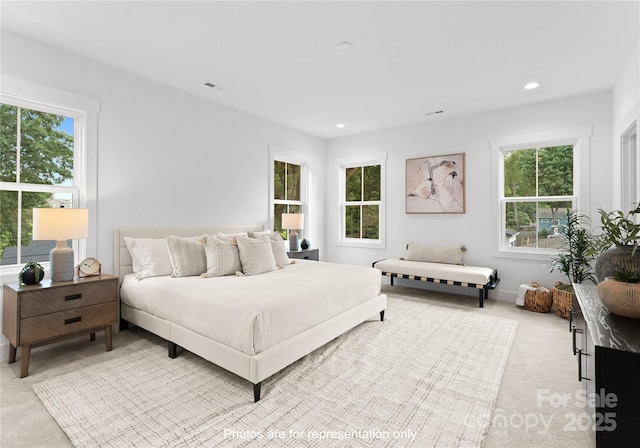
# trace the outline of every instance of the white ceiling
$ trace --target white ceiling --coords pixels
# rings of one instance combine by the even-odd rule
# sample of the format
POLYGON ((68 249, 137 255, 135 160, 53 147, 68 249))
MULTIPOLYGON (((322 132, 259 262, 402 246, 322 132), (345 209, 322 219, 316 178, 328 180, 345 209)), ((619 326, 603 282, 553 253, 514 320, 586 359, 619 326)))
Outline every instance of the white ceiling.
POLYGON ((423 123, 486 111, 611 89, 638 40, 640 16, 639 1, 533 1, 481 1, 291 2, 149 1, 129 2, 95 1, 1 1, 1 27, 231 107, 324 138, 328 138, 417 123, 423 123), (534 78, 542 84, 537 90, 525 91, 523 85, 534 78), (337 43, 350 40, 354 47, 348 52, 338 51, 337 43), (205 81, 219 85, 223 90, 205 87, 205 81), (426 116, 436 110, 446 110, 443 114, 426 116), (343 130, 335 127, 340 121, 347 125, 343 130))

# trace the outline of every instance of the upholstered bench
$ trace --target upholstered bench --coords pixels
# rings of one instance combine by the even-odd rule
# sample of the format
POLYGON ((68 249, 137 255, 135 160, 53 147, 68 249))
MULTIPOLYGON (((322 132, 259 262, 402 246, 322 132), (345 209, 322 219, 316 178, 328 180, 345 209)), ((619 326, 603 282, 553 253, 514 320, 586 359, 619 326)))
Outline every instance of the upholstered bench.
POLYGON ((462 246, 451 248, 437 248, 410 243, 407 247, 407 256, 402 259, 387 259, 374 262, 373 267, 382 271, 382 275, 390 277, 391 285, 394 285, 394 278, 401 278, 420 281, 474 288, 479 289, 479 307, 483 307, 484 300, 488 297, 488 289, 494 289, 499 281, 497 270, 488 267, 470 266, 462 264, 462 254, 466 249, 462 246))

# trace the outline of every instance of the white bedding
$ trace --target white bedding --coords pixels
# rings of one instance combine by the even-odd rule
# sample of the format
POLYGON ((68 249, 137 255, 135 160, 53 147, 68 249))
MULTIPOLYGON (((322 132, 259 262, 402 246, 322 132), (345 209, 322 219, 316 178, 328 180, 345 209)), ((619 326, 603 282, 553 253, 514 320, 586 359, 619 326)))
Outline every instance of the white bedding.
POLYGON ((133 274, 126 275, 121 286, 121 301, 127 305, 167 320, 249 355, 255 355, 274 345, 300 333, 380 294, 381 288, 380 270, 366 267, 302 260, 275 271, 253 276, 238 277, 232 276, 209 278, 192 277, 172 278, 167 276, 136 280, 133 274))

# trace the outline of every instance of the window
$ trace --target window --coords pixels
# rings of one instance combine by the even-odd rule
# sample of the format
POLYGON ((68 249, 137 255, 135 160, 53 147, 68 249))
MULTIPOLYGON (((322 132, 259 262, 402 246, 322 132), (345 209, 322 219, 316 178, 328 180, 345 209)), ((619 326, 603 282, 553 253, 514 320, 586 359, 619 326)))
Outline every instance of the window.
MULTIPOLYGON (((95 198, 95 185, 89 188, 86 180, 87 160, 95 160, 96 136, 98 102, 89 98, 23 81, 6 76, 3 80, 3 90, 0 94, 0 210, 1 219, 0 246, 0 263, 3 269, 3 275, 17 273, 21 265, 29 261, 48 262, 50 248, 55 247, 55 242, 32 241, 32 209, 46 207, 85 207, 87 197, 95 198)), ((73 240, 73 249, 78 260, 86 255, 87 242, 73 240)), ((95 236, 90 228, 91 248, 95 251, 95 236)))
POLYGON ((305 155, 281 148, 270 146, 271 161, 270 202, 270 219, 273 231, 280 233, 285 240, 288 238, 287 230, 282 229, 282 213, 303 213, 307 222, 307 183, 309 162, 305 155))
POLYGON ((346 245, 384 248, 384 224, 385 220, 384 187, 386 154, 376 154, 367 156, 359 156, 340 159, 340 195, 341 219, 339 244, 346 245))
POLYGON ((588 154, 581 158, 579 153, 588 151, 588 140, 590 129, 579 128, 550 133, 534 135, 542 139, 536 141, 530 140, 524 135, 519 143, 518 136, 492 140, 492 158, 497 167, 498 176, 494 180, 497 199, 497 220, 493 218, 498 230, 498 251, 520 254, 548 254, 556 252, 562 245, 560 229, 566 224, 566 211, 580 209, 580 204, 589 204, 585 197, 584 189, 580 182, 580 160, 588 157, 588 154))

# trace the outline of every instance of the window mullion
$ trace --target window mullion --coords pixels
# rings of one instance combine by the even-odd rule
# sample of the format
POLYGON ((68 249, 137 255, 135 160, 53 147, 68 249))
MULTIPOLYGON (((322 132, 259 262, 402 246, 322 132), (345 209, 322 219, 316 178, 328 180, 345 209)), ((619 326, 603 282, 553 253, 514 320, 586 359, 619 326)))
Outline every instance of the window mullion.
POLYGON ((359 231, 360 239, 364 238, 363 237, 363 207, 365 202, 365 198, 364 197, 365 193, 364 189, 365 179, 364 166, 360 168, 361 170, 361 204, 359 208, 360 217, 359 224, 359 231))
POLYGON ((20 184, 21 178, 21 118, 22 108, 18 105, 16 115, 17 125, 16 130, 17 128, 16 143, 16 182, 20 184))
POLYGON ((22 243, 21 245, 22 237, 22 191, 18 191, 17 194, 17 225, 16 258, 16 263, 20 265, 22 259, 21 255, 22 243))

